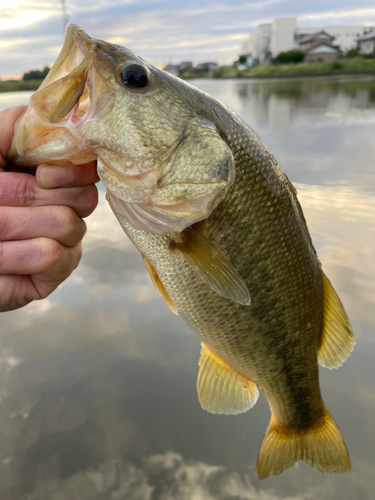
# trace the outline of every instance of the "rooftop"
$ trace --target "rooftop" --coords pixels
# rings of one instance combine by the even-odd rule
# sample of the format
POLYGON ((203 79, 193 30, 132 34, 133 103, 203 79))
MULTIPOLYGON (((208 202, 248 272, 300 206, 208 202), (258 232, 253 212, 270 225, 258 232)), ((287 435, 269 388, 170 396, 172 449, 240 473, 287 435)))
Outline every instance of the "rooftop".
POLYGON ((368 34, 362 36, 362 37, 357 38, 357 41, 363 41, 371 39, 374 39, 375 37, 375 31, 374 31, 367 33, 368 34))
POLYGON ((319 36, 324 35, 327 39, 327 37, 333 40, 335 38, 324 31, 320 31, 318 32, 307 36, 301 39, 299 39, 299 42, 300 44, 309 42, 315 39, 321 37, 319 36))

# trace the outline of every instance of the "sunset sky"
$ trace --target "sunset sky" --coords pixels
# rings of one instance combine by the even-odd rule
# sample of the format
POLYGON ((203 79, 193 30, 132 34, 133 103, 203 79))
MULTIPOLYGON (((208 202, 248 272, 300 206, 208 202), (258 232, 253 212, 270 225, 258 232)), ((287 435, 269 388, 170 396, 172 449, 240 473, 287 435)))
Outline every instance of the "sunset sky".
MULTIPOLYGON (((270 21, 274 17, 296 16, 299 27, 358 24, 375 26, 375 8, 373 0, 309 0, 255 0, 251 1, 227 0, 199 0, 187 1, 165 0, 65 0, 69 21, 75 22, 85 29, 89 35, 126 46, 154 64, 161 65, 188 60, 195 62, 214 61, 221 63, 230 63, 239 55, 242 44, 258 24, 270 21)), ((63 42, 63 21, 61 0, 0 0, 0 78, 16 77, 31 69, 37 69, 50 64, 55 60, 63 42)))

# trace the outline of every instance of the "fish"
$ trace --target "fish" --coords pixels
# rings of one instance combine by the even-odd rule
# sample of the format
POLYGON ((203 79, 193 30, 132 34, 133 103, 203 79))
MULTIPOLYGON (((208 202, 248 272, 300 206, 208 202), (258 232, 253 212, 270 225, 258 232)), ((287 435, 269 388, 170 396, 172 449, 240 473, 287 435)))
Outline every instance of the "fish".
POLYGON ((140 253, 154 286, 173 314, 179 314, 202 341, 197 382, 198 398, 202 408, 211 413, 233 415, 247 411, 256 403, 260 389, 268 401, 271 417, 258 453, 257 470, 260 479, 279 474, 300 460, 322 472, 340 473, 350 470, 350 459, 343 437, 323 401, 319 384, 318 364, 329 369, 339 368, 356 345, 351 326, 340 300, 323 270, 311 240, 295 188, 255 131, 221 102, 180 79, 157 68, 126 48, 91 37, 74 23, 67 26, 64 44, 56 61, 39 89, 32 95, 28 109, 18 125, 8 156, 9 161, 18 166, 36 166, 42 163, 61 164, 67 161, 78 164, 97 159, 98 173, 106 188, 106 198, 123 229, 140 253))

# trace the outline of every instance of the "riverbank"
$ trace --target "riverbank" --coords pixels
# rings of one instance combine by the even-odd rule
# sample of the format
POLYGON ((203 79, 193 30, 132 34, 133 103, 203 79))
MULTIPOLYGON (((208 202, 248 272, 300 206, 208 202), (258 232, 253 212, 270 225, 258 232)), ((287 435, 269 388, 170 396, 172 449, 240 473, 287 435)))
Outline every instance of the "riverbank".
POLYGON ((375 74, 375 59, 356 58, 351 60, 343 61, 339 60, 328 63, 320 62, 261 66, 261 65, 251 68, 240 70, 234 67, 223 66, 209 73, 204 73, 194 70, 189 73, 180 74, 179 76, 184 79, 201 78, 278 78, 326 76, 337 75, 356 75, 375 74))
POLYGON ((317 62, 311 63, 302 63, 286 65, 259 66, 243 71, 241 76, 248 77, 274 77, 307 76, 325 75, 348 74, 368 74, 375 73, 375 59, 356 58, 351 60, 343 61, 338 60, 330 63, 317 62))
POLYGON ((10 80, 6 81, 0 81, 0 92, 11 92, 24 91, 37 90, 43 80, 30 80, 26 81, 18 80, 10 80))
MULTIPOLYGON (((358 75, 375 74, 375 59, 356 58, 346 61, 342 61, 338 60, 330 63, 324 63, 320 62, 312 63, 301 63, 286 65, 280 65, 258 66, 241 70, 234 67, 221 67, 211 73, 195 71, 179 75, 182 79, 205 78, 213 78, 217 79, 226 78, 279 78, 302 77, 327 76, 338 75, 358 75)), ((8 81, 0 82, 0 92, 9 92, 37 90, 43 80, 30 80, 26 81, 18 80, 10 80, 8 81)))

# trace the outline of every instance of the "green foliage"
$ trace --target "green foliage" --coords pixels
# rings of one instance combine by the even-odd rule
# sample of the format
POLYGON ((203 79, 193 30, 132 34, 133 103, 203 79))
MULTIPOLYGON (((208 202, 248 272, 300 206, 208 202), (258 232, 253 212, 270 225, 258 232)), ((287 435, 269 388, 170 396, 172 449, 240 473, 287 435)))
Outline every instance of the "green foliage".
POLYGON ((335 71, 339 70, 343 70, 344 68, 344 66, 342 62, 338 61, 334 61, 330 63, 330 69, 331 69, 335 71))
POLYGON ((294 64, 302 62, 304 56, 302 52, 297 50, 292 50, 285 52, 281 52, 273 59, 273 63, 276 64, 287 64, 289 63, 294 64))
POLYGON ((233 65, 236 69, 239 65, 246 65, 247 60, 247 56, 245 55, 240 55, 238 59, 235 61, 234 61, 233 65))
POLYGON ((358 48, 353 48, 346 52, 345 56, 351 58, 360 57, 360 56, 358 48))
POLYGON ((22 79, 25 81, 32 80, 43 80, 47 75, 49 71, 49 69, 46 65, 42 71, 38 70, 32 70, 24 74, 22 79))
POLYGON ((235 67, 231 67, 223 66, 213 71, 213 78, 233 78, 238 77, 243 73, 235 67))
POLYGON ((28 90, 37 90, 43 80, 30 80, 26 81, 18 80, 9 80, 5 81, 0 81, 0 92, 12 92, 28 90))
POLYGON ((286 76, 316 74, 325 74, 342 71, 355 73, 358 72, 375 72, 375 59, 368 59, 360 57, 345 61, 335 61, 331 63, 317 62, 283 65, 263 66, 259 66, 249 69, 244 72, 243 76, 268 77, 286 76), (341 67, 336 67, 338 62, 341 67))

